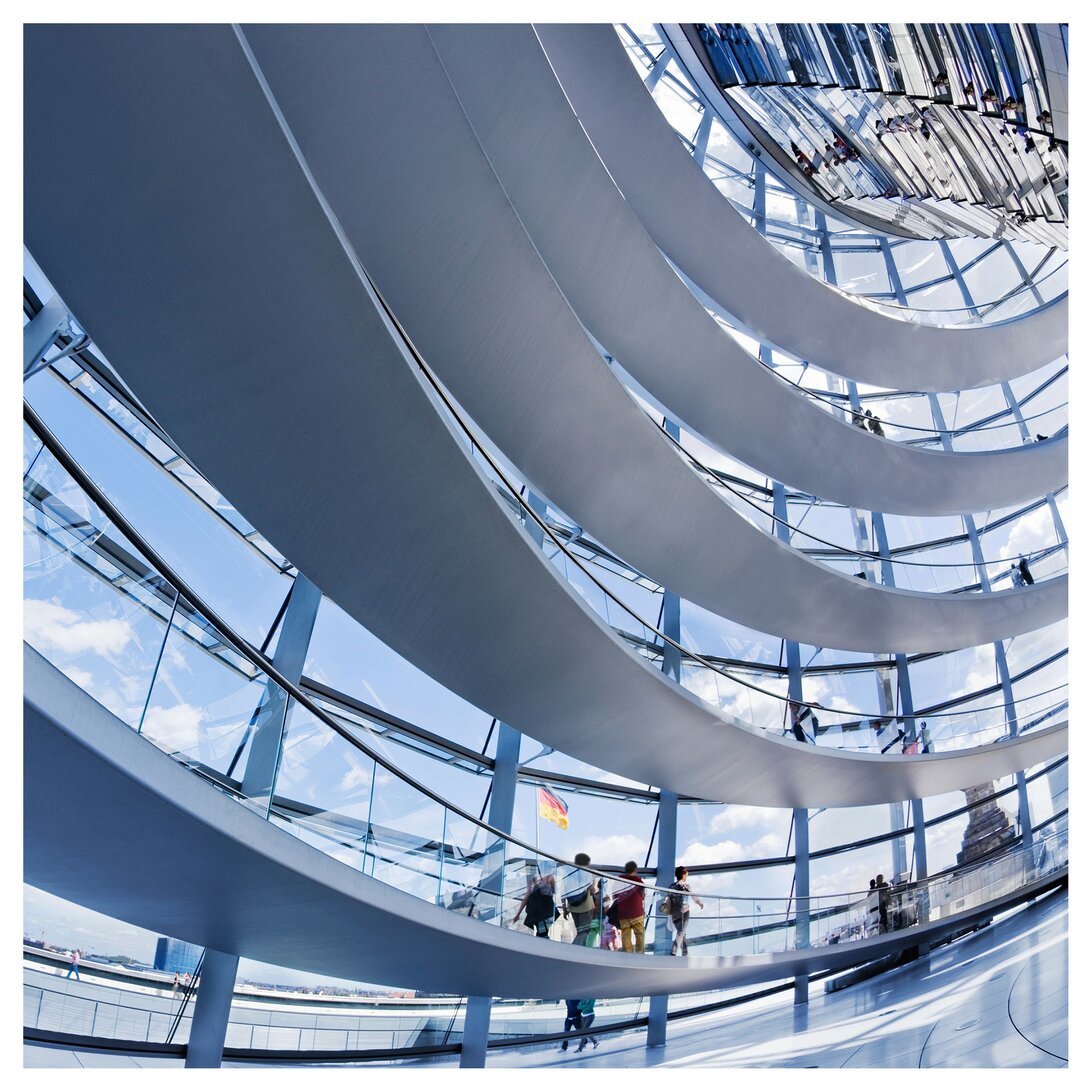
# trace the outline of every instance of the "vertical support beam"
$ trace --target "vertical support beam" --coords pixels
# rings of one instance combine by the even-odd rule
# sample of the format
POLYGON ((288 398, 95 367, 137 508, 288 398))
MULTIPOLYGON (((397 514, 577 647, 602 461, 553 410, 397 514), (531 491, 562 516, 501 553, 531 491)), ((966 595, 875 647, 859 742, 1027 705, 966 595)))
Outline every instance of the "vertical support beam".
MULTIPOLYGON (((521 733, 500 720, 499 725, 487 820, 494 827, 508 833, 512 832, 521 744, 521 733)), ((486 996, 468 996, 466 1003, 466 1014, 462 1047, 459 1068, 484 1068, 489 1034, 492 999, 486 996)), ((501 905, 504 892, 505 840, 494 843, 487 856, 489 874, 497 908, 501 905)), ((525 523, 526 532, 542 551, 544 538, 543 529, 533 520, 527 517, 525 523)), ((548 504, 530 489, 527 493, 527 503, 541 518, 546 512, 548 504)), ((498 921, 502 923, 506 911, 498 911, 498 921)))
MULTIPOLYGON (((272 797, 285 729, 289 699, 275 687, 268 686, 257 712, 241 788, 242 794, 251 799, 265 798, 269 804, 272 797)), ((292 588, 273 658, 274 666, 288 679, 295 683, 300 682, 322 594, 315 585, 302 574, 298 574, 292 588)))
MULTIPOLYGON (((995 659, 1002 690, 1003 703, 1008 733, 1013 737, 1017 732, 1017 721, 1010 674, 1003 642, 999 640, 994 642, 995 659)), ((1018 804, 1017 815, 1023 846, 1030 851, 1032 843, 1030 812, 1025 773, 1021 770, 1015 774, 1018 804)), ((991 585, 986 567, 980 537, 972 515, 966 514, 962 518, 975 562, 982 591, 987 593, 991 591, 991 585)), ((937 394, 927 394, 935 425, 941 430, 945 425, 937 394)), ((951 450, 951 437, 941 434, 943 449, 951 450)))
MULTIPOLYGON (((209 949, 205 951, 185 1067, 220 1067, 238 961, 238 956, 209 949)), ((273 793, 287 715, 288 699, 268 686, 255 715, 248 759, 240 790, 252 799, 266 798, 268 810, 273 793)), ((296 684, 300 682, 322 594, 303 574, 298 574, 289 597, 273 662, 282 674, 296 684)))
MULTIPOLYGON (((910 800, 914 862, 914 875, 917 880, 925 880, 928 875, 928 863, 924 806, 922 798, 910 800)), ((914 710, 907 656, 899 653, 896 657, 898 685, 901 709, 909 718, 906 727, 909 734, 917 739, 919 734, 915 729, 914 710)), ((919 923, 925 923, 929 916, 929 899, 927 890, 921 888, 916 895, 917 916, 919 923)), ((918 947, 918 955, 923 956, 929 954, 929 945, 924 943, 918 947)))
MULTIPOLYGON (((657 839, 656 884, 663 887, 673 882, 676 854, 678 793, 661 789, 659 794, 656 835, 657 839)), ((647 1037, 647 1046, 660 1046, 666 1043, 668 995, 655 995, 650 998, 647 1037)), ((663 633, 675 642, 681 641, 681 602, 678 594, 666 590, 663 607, 663 633)), ((670 952, 671 938, 666 919, 658 913, 658 899, 654 907, 654 955, 665 955, 670 952)), ((662 671, 676 682, 680 682, 682 655, 678 648, 664 641, 662 671)), ((665 419, 665 428, 677 442, 680 437, 680 427, 669 419, 665 419)))
MULTIPOLYGON (((795 949, 810 948, 809 904, 810 879, 809 866, 809 816, 807 807, 796 807, 791 810, 795 857, 794 891, 795 895, 795 949)), ((803 700, 801 652, 799 643, 784 639, 784 650, 787 660, 788 682, 788 696, 794 700, 803 700)), ((777 536, 783 543, 790 543, 791 534, 787 522, 786 486, 774 481, 773 490, 774 513, 777 518, 777 536)), ((808 975, 801 974, 794 977, 794 1005, 805 1005, 808 1000, 808 975)))
MULTIPOLYGON (((665 590, 663 605, 663 615, 662 628, 665 635, 676 642, 681 642, 681 605, 679 595, 665 590)), ((681 682, 681 663, 682 655, 679 649, 665 640, 663 648, 662 671, 676 682, 681 682)), ((664 428, 676 443, 680 442, 681 427, 669 418, 665 417, 664 428)))
POLYGON ((672 58, 672 52, 665 48, 657 58, 652 67, 649 71, 644 81, 645 86, 651 93, 666 69, 672 58))
POLYGON ((896 299, 899 304, 907 307, 907 299, 905 290, 897 268, 888 238, 882 237, 879 242, 888 277, 896 299))
POLYGON ((946 240, 938 240, 939 246, 949 270, 957 284, 964 304, 973 315, 980 317, 967 284, 951 250, 946 240))
POLYGON ((206 948, 204 955, 196 996, 184 1068, 220 1068, 226 1036, 238 962, 238 956, 206 948))
POLYGON ((505 832, 512 831, 516 791, 518 763, 520 759, 521 733, 500 720, 497 740, 488 821, 493 826, 505 832))
POLYGON ((767 172, 761 165, 760 161, 754 158, 754 225, 757 231, 763 236, 767 235, 766 212, 766 188, 767 172))
POLYGON ((693 157, 696 165, 700 168, 704 166, 714 115, 708 104, 704 104, 702 116, 697 130, 694 137, 694 146, 693 157))
MULTIPOLYGON (((500 720, 499 725, 488 815, 487 820, 494 827, 508 833, 512 833, 522 734, 500 720)), ((499 924, 503 922, 505 911, 498 910, 504 893, 505 851, 505 841, 499 840, 493 843, 487 858, 489 862, 487 878, 494 894, 499 924)))
MULTIPOLYGON (((1027 439, 1030 435, 1030 431, 1011 386, 1009 382, 1002 382, 1001 387, 1006 402, 1016 422, 1022 438, 1027 439)), ((1048 492, 1045 497, 1046 504, 1051 516, 1059 544, 1067 542, 1067 535, 1054 494, 1048 492)))
MULTIPOLYGON (((889 803, 890 828, 894 833, 891 844, 892 867, 890 878, 894 881, 909 868, 904 830, 907 824, 904 803, 889 803)), ((895 576, 892 565, 888 560, 891 556, 883 516, 879 513, 871 513, 874 542, 880 557, 879 564, 881 583, 890 587, 895 587, 895 576)), ((888 676, 879 670, 877 679, 881 712, 885 716, 893 710, 895 700, 888 676)), ((895 667, 898 687, 902 678, 907 679, 907 658, 905 654, 894 654, 895 667)), ((900 711, 907 715, 911 710, 902 703, 910 700, 910 684, 906 683, 906 698, 902 693, 900 711)))
POLYGON ((67 333, 70 328, 70 319, 67 308, 55 294, 24 327, 24 377, 30 374, 40 362, 45 353, 61 334, 67 333))
MULTIPOLYGON (((663 629, 665 635, 674 640, 679 640, 679 636, 681 621, 681 604, 679 595, 668 591, 664 595, 663 629)), ((681 662, 682 654, 678 648, 665 640, 663 650, 662 671, 677 682, 681 682, 681 662)))
MULTIPOLYGON (((910 737, 914 737, 914 721, 911 715, 913 709, 907 658, 906 654, 895 654, 897 685, 900 701, 900 712, 908 717, 905 723, 905 733, 910 737)), ((883 515, 876 512, 871 515, 875 541, 880 557, 881 582, 889 587, 895 587, 895 577, 890 559, 891 549, 888 542, 883 515)), ((892 880, 907 871, 908 865, 903 832, 892 841, 892 880)), ((895 832, 904 829, 906 824, 903 803, 892 803, 890 807, 890 827, 895 832)), ((925 829, 920 836, 912 836, 916 849, 921 842, 925 856, 925 829)), ((919 809, 920 821, 922 808, 920 800, 919 809)), ((912 802, 913 821, 915 812, 912 802)), ((885 708, 891 707, 891 700, 885 708)))
MULTIPOLYGON (((792 825, 795 855, 794 891, 795 895, 795 949, 808 949, 810 945, 810 866, 809 814, 807 807, 794 807, 792 811, 792 825)), ((789 696, 796 700, 803 700, 801 650, 798 642, 785 640, 784 647, 787 659, 789 696)), ((794 977, 794 1006, 805 1005, 808 1001, 809 975, 799 974, 794 977)), ((777 516, 786 519, 786 491, 782 485, 774 485, 780 492, 779 502, 774 488, 774 504, 777 516)), ((789 541, 790 532, 785 525, 779 527, 782 540, 789 541)))
POLYGON ((492 998, 484 996, 471 996, 467 998, 465 1021, 459 1068, 485 1068, 492 998))
MULTIPOLYGON (((796 949, 810 949, 809 901, 810 887, 808 809, 804 807, 793 808, 793 833, 795 849, 795 945, 796 949)), ((794 1002, 796 1006, 808 1004, 808 974, 795 975, 794 1002)))
POLYGON ((836 279, 835 265, 831 245, 831 237, 823 211, 817 210, 815 214, 816 227, 819 234, 819 240, 821 253, 823 277, 826 282, 835 285, 836 279))
MULTIPOLYGON (((661 790, 659 798, 657 828, 657 883, 666 887, 674 878, 677 835, 677 813, 678 797, 675 792, 661 790)), ((647 1037, 647 1046, 660 1046, 666 1043, 668 1008, 668 995, 655 995, 650 998, 647 1037)), ((657 920, 654 938, 654 952, 664 956, 670 951, 671 938, 664 918, 654 909, 653 917, 657 920)))
MULTIPOLYGON (((526 532, 542 550, 545 535, 539 524, 531 518, 526 518, 525 524, 526 532)), ((530 489, 527 493, 527 503, 541 518, 546 514, 547 503, 539 497, 530 489)))

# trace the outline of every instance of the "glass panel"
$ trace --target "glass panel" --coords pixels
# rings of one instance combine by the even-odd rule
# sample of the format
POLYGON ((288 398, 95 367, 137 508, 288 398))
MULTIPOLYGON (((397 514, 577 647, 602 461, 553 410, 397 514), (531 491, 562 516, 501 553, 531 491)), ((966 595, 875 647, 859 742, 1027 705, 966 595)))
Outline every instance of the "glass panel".
POLYGON ((287 698, 283 690, 226 645, 202 619, 179 607, 161 658, 159 671, 141 725, 141 733, 177 760, 231 791, 242 791, 246 801, 256 803, 263 814, 277 752, 282 714, 287 698), (250 772, 255 746, 261 751, 254 755, 262 778, 250 772))
POLYGON ((42 450, 24 485, 24 639, 51 663, 126 723, 138 725, 174 598, 172 590, 138 558, 48 452, 42 450))
POLYGON ((393 849, 397 838, 375 827, 372 804, 376 766, 372 759, 300 703, 290 701, 287 726, 275 787, 272 821, 317 848, 360 871, 371 874, 381 855, 393 849))

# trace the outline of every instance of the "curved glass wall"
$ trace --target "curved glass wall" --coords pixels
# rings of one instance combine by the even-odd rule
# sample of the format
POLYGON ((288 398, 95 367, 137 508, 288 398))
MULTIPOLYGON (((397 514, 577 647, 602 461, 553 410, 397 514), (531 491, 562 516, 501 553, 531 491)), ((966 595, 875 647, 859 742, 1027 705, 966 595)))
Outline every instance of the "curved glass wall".
MULTIPOLYGON (((252 808, 353 866, 449 906, 461 891, 485 897, 501 919, 511 914, 529 875, 541 869, 533 849, 551 852, 552 865, 586 849, 601 870, 617 871, 627 857, 655 867, 658 792, 523 738, 512 829, 521 850, 503 845, 504 888, 496 896, 482 886, 483 859, 500 838, 482 824, 491 796, 497 722, 415 669, 323 597, 304 672, 307 705, 249 662, 137 553, 29 434, 24 442, 26 639, 128 724, 234 797, 251 748, 244 736, 257 712, 293 702, 281 783, 271 797, 246 799, 252 808), (560 794, 570 809, 563 832, 536 813, 540 785, 560 794), (460 808, 440 811, 406 776, 460 808)), ((681 681, 772 731, 796 738, 787 705, 794 676, 802 674, 801 698, 819 703, 813 737, 824 746, 887 754, 975 745, 1067 717, 1067 638, 1064 624, 976 650, 906 657, 803 648, 792 658, 783 643, 682 602, 677 637, 684 647, 681 681), (925 735, 894 722, 904 714, 932 721, 925 735), (875 732, 868 717, 891 721, 875 732)), ((26 395, 155 549, 256 649, 271 652, 296 570, 201 476, 128 395, 104 356, 84 348, 28 381, 26 395)), ((702 165, 752 222, 801 266, 877 306, 943 323, 1006 318, 1037 307, 1065 290, 1066 255, 1029 243, 889 240, 831 220, 768 175, 715 122, 706 129, 702 165)), ((888 565, 898 587, 937 591, 981 587, 976 569, 1026 551, 1038 577, 1065 567, 1064 493, 1033 505, 957 519, 874 517, 784 489, 683 431, 677 441, 760 528, 795 525, 792 542, 817 557, 880 581, 888 565)), ((691 955, 729 955, 787 947, 794 942, 794 893, 794 812, 682 800, 678 799, 677 854, 708 904, 691 936, 691 955)), ((944 430, 956 449, 992 449, 1065 428, 1064 363, 998 387, 956 395, 938 426, 926 397, 843 383, 775 353, 774 369, 838 413, 871 403, 891 437, 940 448, 944 430)), ((949 793, 919 803, 928 874, 955 876, 966 827, 980 808, 997 807, 1010 822, 971 885, 971 897, 1009 888, 1031 871, 1032 859, 1015 855, 1015 839, 1026 829, 1039 874, 1063 864, 1067 840, 1067 758, 998 781, 988 793, 949 793)), ((879 871, 902 885, 917 876, 915 804, 809 811, 813 945, 867 933, 871 913, 863 880, 879 871)), ((657 668, 664 663, 665 591, 547 506, 544 551, 595 609, 657 668)), ((681 114, 691 148, 702 116, 674 75, 653 81, 671 115, 681 114)), ((30 319, 52 291, 30 260, 23 318, 30 319)), ((915 906, 900 887, 894 911, 915 906)), ((757 356, 760 346, 728 327, 757 356)), ((46 359, 72 344, 62 339, 46 359)))
MULTIPOLYGON (((565 908, 561 919, 553 909, 541 918, 563 924, 555 940, 600 948, 605 902, 624 903, 625 887, 616 870, 595 866, 596 898, 580 918, 572 918, 575 864, 485 824, 480 816, 443 800, 416 777, 417 759, 395 762, 282 678, 198 599, 163 561, 148 560, 149 546, 122 519, 55 457, 58 443, 36 451, 26 478, 24 565, 31 640, 52 663, 145 739, 256 814, 360 872, 447 909, 513 929, 521 919, 530 893, 544 883, 565 908), (271 756, 274 772, 264 776, 266 754, 253 749, 268 733, 281 741, 271 756), (70 663, 71 652, 93 653, 86 670, 70 663), (279 714, 280 732, 266 720, 279 714)), ((1067 854, 1067 832, 1060 824, 1023 847, 1009 835, 971 864, 908 885, 909 874, 897 874, 886 904, 877 891, 829 888, 783 900, 768 894, 741 896, 717 888, 711 857, 730 850, 690 843, 698 871, 689 931, 696 956, 727 956, 831 945, 952 917, 960 909, 995 902, 1061 870, 1067 854), (799 915, 812 932, 808 943, 800 940, 799 915)), ((672 945, 663 920, 650 918, 645 947, 666 952, 672 945)), ((646 911, 656 912, 671 890, 660 884, 642 884, 646 911)), ((608 836, 603 840, 610 853, 620 838, 608 836)), ((981 801, 998 799, 991 783, 981 801)), ((46 430, 30 418, 42 440, 46 430)), ((714 818, 710 833, 725 827, 714 818)))
MULTIPOLYGON (((945 682, 937 683, 929 701, 902 705, 898 685, 882 678, 878 659, 866 666, 878 672, 858 694, 857 658, 842 672, 818 680, 807 663, 807 690, 800 695, 789 693, 779 641, 774 644, 771 672, 758 666, 770 655, 765 638, 684 602, 680 640, 666 643, 682 652, 681 682, 698 695, 770 732, 799 736, 789 701, 813 704, 813 738, 825 745, 857 752, 914 752, 915 743, 926 752, 963 748, 1008 737, 1046 723, 1059 722, 1067 712, 1066 680, 1054 658, 1064 657, 1064 626, 1035 636, 1046 650, 1015 670, 1013 699, 1007 703, 988 678, 986 692, 953 700, 945 682), (738 638, 746 642, 745 649, 732 648, 738 638)), ((972 526, 981 550, 973 561, 970 535, 960 519, 897 519, 861 513, 788 493, 785 519, 775 513, 767 477, 755 484, 713 468, 706 473, 747 517, 771 533, 790 522, 793 543, 810 554, 887 584, 941 591, 1012 587, 1009 566, 1022 552, 1029 556, 1032 572, 1042 578, 1065 568, 1065 537, 1057 511, 1050 501, 1016 511, 988 514, 972 526)), ((195 486, 170 458, 163 473, 148 430, 129 410, 111 408, 112 396, 74 360, 67 356, 27 384, 28 399, 48 412, 69 447, 99 469, 104 489, 136 512, 148 492, 164 498, 178 478, 225 526, 233 526, 229 513, 221 514, 222 501, 203 480, 195 486)), ((664 653, 662 590, 616 558, 548 506, 537 519, 545 530, 543 552, 593 609, 638 652, 661 667, 664 653)), ((222 606, 253 644, 268 646, 290 583, 279 565, 256 559, 249 570, 229 575, 222 606), (256 605, 243 601, 250 591, 261 598, 256 605)), ((173 523, 147 523, 147 534, 199 587, 219 564, 220 549, 209 541, 207 516, 184 511, 189 536, 206 534, 204 563, 177 548, 173 523)), ((508 465, 474 441, 469 445, 523 523, 537 511, 523 497, 508 465)), ((467 724, 476 733, 490 729, 490 720, 433 684, 427 692, 440 699, 456 725, 467 724)), ((407 687, 430 682, 396 659, 407 687)), ((371 700, 370 687, 336 684, 362 700, 371 700)), ((317 667, 312 678, 327 686, 326 674, 317 667)), ((266 554, 251 536, 246 547, 266 554)))

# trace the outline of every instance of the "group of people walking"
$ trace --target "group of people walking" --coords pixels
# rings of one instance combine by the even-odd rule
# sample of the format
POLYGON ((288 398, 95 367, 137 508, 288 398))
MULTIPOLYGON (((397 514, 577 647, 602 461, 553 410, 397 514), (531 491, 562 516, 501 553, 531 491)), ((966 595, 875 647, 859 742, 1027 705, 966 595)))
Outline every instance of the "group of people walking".
POLYGON ((862 430, 866 430, 878 436, 885 437, 885 432, 878 418, 867 408, 864 409, 860 412, 858 408, 854 408, 851 414, 852 418, 851 423, 862 430))
POLYGON ((1034 584, 1034 580, 1029 567, 1027 556, 1021 556, 1018 562, 1010 565, 1010 577, 1011 583, 1014 588, 1021 587, 1034 584))
MULTIPOLYGON (((574 927, 573 945, 616 949, 620 938, 622 951, 645 953, 645 885, 634 860, 628 861, 617 881, 628 883, 622 888, 602 890, 597 878, 589 870, 591 859, 586 853, 579 853, 558 884, 554 873, 535 875, 521 899, 512 920, 515 924, 520 920, 539 937, 549 937, 558 917, 571 919, 574 927), (556 901, 557 892, 561 900, 561 911, 556 901)), ((686 935, 692 899, 701 909, 704 905, 693 893, 688 881, 689 873, 687 867, 679 866, 659 908, 660 914, 667 917, 672 937, 671 955, 687 955, 686 935)))
MULTIPOLYGON (((627 883, 619 889, 613 881, 598 878, 588 870, 592 859, 585 853, 579 853, 558 883, 554 873, 538 874, 532 879, 511 921, 514 925, 520 920, 539 937, 549 938, 559 917, 572 920, 574 931, 573 944, 615 949, 620 938, 622 951, 645 954, 645 885, 634 860, 628 861, 617 881, 627 883), (561 897, 561 911, 555 896, 561 897)), ((700 909, 704 906, 689 884, 689 870, 680 865, 659 906, 659 913, 667 918, 672 938, 670 954, 688 956, 687 936, 691 899, 700 909)), ((563 1026, 564 1036, 575 1030, 582 1033, 574 1053, 599 1045, 599 1039, 588 1033, 595 1019, 595 999, 566 999, 566 1015, 563 1026)), ((559 1052, 568 1051, 571 1038, 563 1038, 559 1052)))

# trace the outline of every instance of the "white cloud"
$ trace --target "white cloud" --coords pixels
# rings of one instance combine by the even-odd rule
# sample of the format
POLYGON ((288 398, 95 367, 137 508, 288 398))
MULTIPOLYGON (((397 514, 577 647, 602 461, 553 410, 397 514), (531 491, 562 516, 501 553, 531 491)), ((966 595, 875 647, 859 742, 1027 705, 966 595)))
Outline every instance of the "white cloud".
POLYGON ((790 811, 776 808, 733 805, 727 805, 711 818, 708 828, 710 835, 730 832, 741 829, 753 829, 760 830, 769 829, 786 831, 790 822, 790 811))
POLYGON ((56 599, 46 601, 27 598, 24 605, 24 638, 35 648, 54 649, 71 654, 90 650, 102 657, 111 658, 122 652, 134 636, 130 625, 122 619, 116 618, 94 620, 85 618, 82 614, 68 609, 56 599))
POLYGON ((998 549, 997 558, 1015 560, 1021 554, 1028 554, 1055 545, 1058 541, 1051 514, 1045 505, 1037 510, 1026 514, 1013 524, 1006 539, 998 549))
POLYGON ((570 859, 579 851, 587 852, 595 863, 610 864, 623 864, 632 859, 643 865, 649 846, 648 838, 631 833, 610 835, 591 835, 583 838, 571 853, 564 853, 565 858, 570 859))
POLYGON ((95 679, 91 673, 73 665, 66 666, 61 669, 67 678, 68 678, 82 689, 89 692, 95 679))
POLYGON ((962 689, 951 696, 957 697, 983 689, 997 682, 998 678, 995 651, 992 642, 975 647, 970 661, 971 666, 962 689))
POLYGON ((736 841, 730 840, 724 840, 714 844, 706 844, 700 841, 691 842, 680 855, 677 862, 681 864, 694 865, 740 861, 748 857, 746 847, 736 841))
POLYGON ((191 751, 196 749, 200 741, 200 733, 209 717, 203 709, 189 703, 181 703, 173 706, 151 706, 147 711, 142 730, 143 734, 171 749, 191 751))
POLYGON ((370 784, 373 770, 370 762, 357 762, 349 769, 340 782, 340 787, 343 792, 350 792, 363 784, 366 789, 370 784))

